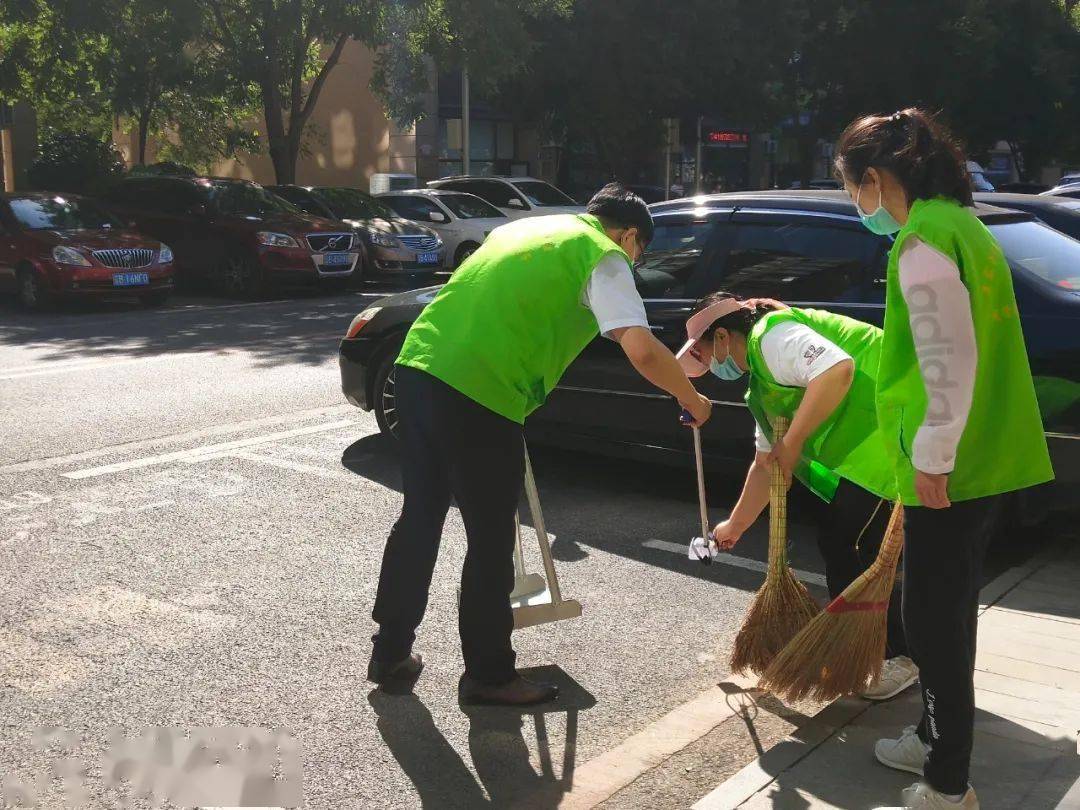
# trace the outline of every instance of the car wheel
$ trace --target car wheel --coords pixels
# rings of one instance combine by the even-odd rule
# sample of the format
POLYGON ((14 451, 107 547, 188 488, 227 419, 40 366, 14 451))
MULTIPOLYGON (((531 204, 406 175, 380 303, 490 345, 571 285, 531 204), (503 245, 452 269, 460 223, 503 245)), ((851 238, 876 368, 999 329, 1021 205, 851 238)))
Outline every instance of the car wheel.
POLYGON ((395 439, 399 438, 396 394, 395 371, 395 363, 398 353, 395 349, 385 353, 376 373, 373 389, 374 399, 374 412, 379 429, 384 435, 388 435, 395 439))
POLYGON ((227 295, 248 298, 255 298, 262 294, 265 286, 263 269, 259 263, 248 254, 240 251, 236 251, 227 255, 224 260, 220 279, 223 290, 227 295))
POLYGON ((19 270, 17 279, 18 285, 18 300, 21 307, 28 311, 41 311, 47 309, 53 302, 52 296, 45 286, 40 274, 37 270, 27 267, 19 270))
POLYGON ((479 248, 479 244, 474 242, 463 242, 458 248, 455 255, 455 269, 458 267, 467 259, 479 248))
POLYGON ((171 290, 156 290, 151 292, 145 293, 139 296, 139 300, 144 306, 151 307, 156 307, 164 305, 168 300, 171 294, 171 290))

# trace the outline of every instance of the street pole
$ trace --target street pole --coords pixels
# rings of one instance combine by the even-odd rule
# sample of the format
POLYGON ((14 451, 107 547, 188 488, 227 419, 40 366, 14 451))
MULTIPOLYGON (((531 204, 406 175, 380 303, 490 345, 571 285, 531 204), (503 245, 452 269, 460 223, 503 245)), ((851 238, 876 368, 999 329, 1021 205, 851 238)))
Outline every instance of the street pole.
POLYGON ((697 121, 696 169, 696 178, 695 187, 697 196, 702 194, 702 130, 703 116, 699 115, 697 121))
POLYGON ((665 201, 670 200, 670 188, 671 184, 670 171, 670 150, 671 130, 670 119, 664 119, 664 125, 665 129, 664 138, 664 158, 665 170, 664 197, 665 201))
POLYGON ((470 115, 469 82, 467 67, 463 67, 462 73, 462 166, 464 175, 470 175, 470 115))

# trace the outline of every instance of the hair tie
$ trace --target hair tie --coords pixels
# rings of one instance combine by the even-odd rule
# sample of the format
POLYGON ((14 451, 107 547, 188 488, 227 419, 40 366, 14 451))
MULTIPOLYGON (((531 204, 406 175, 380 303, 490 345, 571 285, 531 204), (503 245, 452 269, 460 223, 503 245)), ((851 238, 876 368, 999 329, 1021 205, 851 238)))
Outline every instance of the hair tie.
POLYGON ((900 123, 905 115, 901 112, 897 110, 889 119, 894 123, 900 123))

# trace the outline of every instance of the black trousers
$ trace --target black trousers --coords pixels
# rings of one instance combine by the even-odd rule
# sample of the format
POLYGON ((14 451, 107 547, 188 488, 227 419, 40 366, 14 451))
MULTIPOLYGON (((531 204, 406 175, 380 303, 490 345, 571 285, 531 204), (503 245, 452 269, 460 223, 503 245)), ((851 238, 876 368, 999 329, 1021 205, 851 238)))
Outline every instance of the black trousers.
POLYGON ((458 622, 466 673, 485 684, 500 685, 515 677, 515 654, 511 644, 513 617, 508 598, 514 583, 513 552, 516 539, 515 517, 524 479, 523 426, 490 411, 429 374, 401 365, 396 367, 396 399, 400 433, 404 497, 403 511, 387 539, 373 615, 380 628, 373 637, 375 658, 382 661, 399 661, 409 654, 426 607, 444 522, 453 497, 461 512, 467 534, 467 548, 462 575, 458 622))
POLYGON ((921 507, 905 507, 905 572, 903 594, 903 616, 912 659, 918 665, 925 709, 918 729, 919 737, 932 747, 924 766, 924 779, 935 789, 946 794, 961 794, 967 790, 973 738, 975 700, 973 679, 976 653, 977 616, 985 553, 999 510, 999 496, 961 502, 940 511, 921 507))
MULTIPOLYGON (((828 504, 820 503, 817 540, 819 549, 825 562, 827 586, 831 598, 835 598, 860 575, 865 571, 876 558, 881 545, 892 509, 892 503, 877 496, 846 480, 841 481, 832 502, 828 504)), ((900 588, 897 584, 890 599, 887 617, 886 659, 909 654, 903 624, 900 588)))

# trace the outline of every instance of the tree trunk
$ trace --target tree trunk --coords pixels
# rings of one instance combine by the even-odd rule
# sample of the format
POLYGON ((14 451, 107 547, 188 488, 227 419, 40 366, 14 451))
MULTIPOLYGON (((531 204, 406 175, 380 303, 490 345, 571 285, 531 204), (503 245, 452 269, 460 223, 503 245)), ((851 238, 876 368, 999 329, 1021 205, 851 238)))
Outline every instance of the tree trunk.
POLYGON ((274 167, 277 184, 295 184, 296 172, 296 153, 291 147, 292 138, 288 136, 282 136, 271 141, 269 148, 270 156, 274 167))
POLYGON ((151 120, 153 107, 148 104, 141 109, 139 114, 138 129, 138 165, 145 165, 146 159, 146 149, 148 137, 148 132, 151 120))

